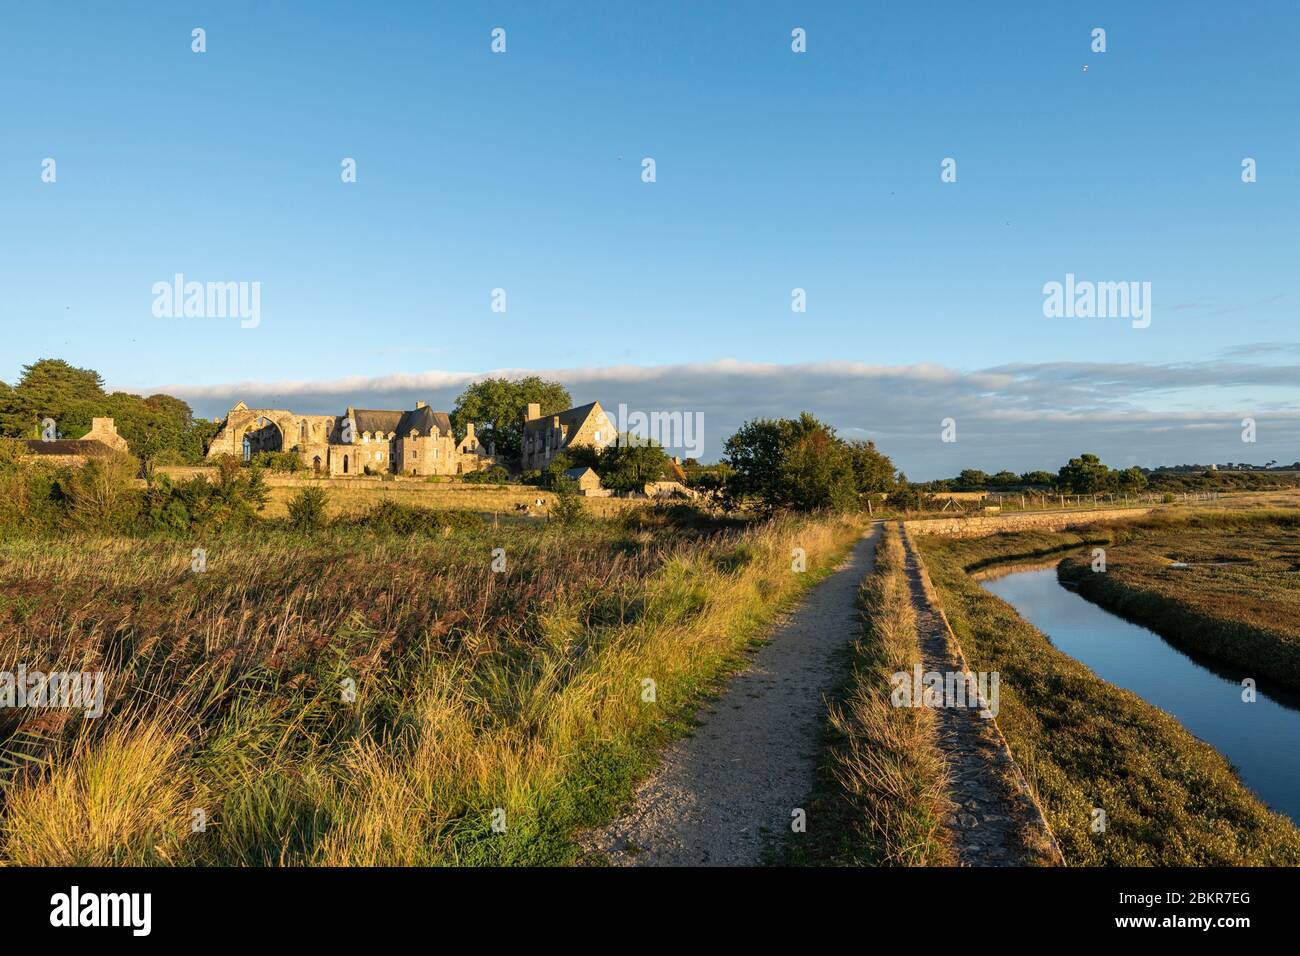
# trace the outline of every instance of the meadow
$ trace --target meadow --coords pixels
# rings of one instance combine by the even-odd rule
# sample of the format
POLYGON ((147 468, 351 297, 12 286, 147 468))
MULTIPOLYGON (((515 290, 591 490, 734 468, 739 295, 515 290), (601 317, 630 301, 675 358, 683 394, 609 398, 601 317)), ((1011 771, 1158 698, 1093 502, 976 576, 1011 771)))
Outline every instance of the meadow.
POLYGON ((719 523, 685 509, 642 507, 618 520, 494 522, 466 514, 399 533, 384 523, 336 522, 302 534, 275 520, 201 536, 70 533, 0 541, 0 670, 93 671, 105 674, 105 714, 91 719, 66 710, 6 708, 0 717, 0 863, 34 865, 237 865, 550 864, 577 862, 573 832, 611 817, 654 761, 657 746, 686 730, 695 704, 731 671, 780 610, 836 563, 862 531, 856 518, 790 517, 749 524, 719 523), (807 573, 793 573, 791 549, 807 552, 807 573))
POLYGON ((916 538, 948 616, 972 669, 1001 673, 1000 728, 1036 794, 1070 865, 1300 865, 1300 832, 1286 818, 1267 809, 1239 781, 1228 762, 1169 715, 1094 675, 1090 669, 1062 652, 1011 607, 982 588, 972 575, 1010 564, 1061 558, 1065 553, 1099 545, 1119 554, 1125 546, 1112 544, 1162 528, 1165 533, 1182 534, 1189 521, 1217 522, 1220 535, 1234 524, 1267 527, 1277 518, 1244 513, 1204 518, 1175 514, 1066 532, 1037 531, 972 539, 916 538), (1109 822, 1105 832, 1093 832, 1093 808, 1105 808, 1109 822))
POLYGON ((1095 603, 1199 651, 1252 668, 1253 672, 1300 689, 1300 516, 1292 512, 1209 512, 1175 521, 1169 519, 1141 522, 1121 531, 1106 552, 1105 573, 1093 573, 1089 561, 1075 556, 1062 562, 1058 575, 1095 603))

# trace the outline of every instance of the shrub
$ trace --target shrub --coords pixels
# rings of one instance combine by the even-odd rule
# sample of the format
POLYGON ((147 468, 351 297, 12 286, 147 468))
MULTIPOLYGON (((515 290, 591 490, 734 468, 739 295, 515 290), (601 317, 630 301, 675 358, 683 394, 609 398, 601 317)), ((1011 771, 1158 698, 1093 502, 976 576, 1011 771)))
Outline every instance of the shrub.
POLYGON ((359 517, 352 520, 354 526, 369 528, 400 535, 423 534, 431 535, 452 529, 473 529, 482 527, 482 519, 473 512, 454 510, 440 510, 401 504, 387 499, 359 517))
POLYGON ((271 471, 292 473, 302 470, 304 466, 299 455, 292 452, 259 452, 252 457, 251 466, 267 469, 271 471))
POLYGON ((290 525, 296 530, 306 532, 322 528, 326 523, 326 510, 327 495, 323 489, 315 487, 307 487, 299 491, 287 504, 290 525))
POLYGON ((499 484, 505 484, 509 478, 509 472, 502 465, 494 465, 489 468, 465 474, 462 478, 465 483, 484 484, 490 483, 499 484))
POLYGON ((138 470, 138 462, 132 457, 121 452, 110 455, 91 457, 82 465, 70 471, 66 488, 69 516, 75 525, 89 530, 102 531, 121 530, 133 522, 139 510, 139 499, 133 494, 132 482, 138 470))
POLYGON ((572 527, 586 518, 586 510, 577 492, 576 482, 565 478, 556 483, 554 489, 556 496, 555 500, 551 507, 548 520, 555 520, 563 527, 572 527))

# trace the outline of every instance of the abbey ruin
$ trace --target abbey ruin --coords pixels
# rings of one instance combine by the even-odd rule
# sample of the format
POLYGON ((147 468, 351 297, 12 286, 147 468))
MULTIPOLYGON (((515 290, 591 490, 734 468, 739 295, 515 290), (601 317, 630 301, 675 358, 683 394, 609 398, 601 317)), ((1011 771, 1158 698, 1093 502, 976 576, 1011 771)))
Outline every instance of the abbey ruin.
POLYGON ((305 467, 317 473, 335 476, 387 473, 423 476, 465 474, 494 464, 492 450, 482 448, 470 423, 465 436, 457 442, 447 413, 433 411, 422 401, 412 410, 370 410, 348 407, 343 415, 304 415, 281 409, 249 408, 242 400, 231 409, 207 453, 209 459, 230 455, 247 459, 262 451, 297 453, 305 467))

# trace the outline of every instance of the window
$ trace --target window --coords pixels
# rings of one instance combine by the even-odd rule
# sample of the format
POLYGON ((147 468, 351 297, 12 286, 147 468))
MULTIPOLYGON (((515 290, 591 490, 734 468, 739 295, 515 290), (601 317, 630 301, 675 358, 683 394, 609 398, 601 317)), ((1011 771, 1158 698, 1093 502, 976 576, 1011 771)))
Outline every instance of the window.
POLYGON ((410 459, 414 460, 418 459, 418 451, 412 450, 410 453, 410 459))
POLYGON ((601 441, 601 433, 599 430, 594 432, 594 438, 597 442, 601 441))

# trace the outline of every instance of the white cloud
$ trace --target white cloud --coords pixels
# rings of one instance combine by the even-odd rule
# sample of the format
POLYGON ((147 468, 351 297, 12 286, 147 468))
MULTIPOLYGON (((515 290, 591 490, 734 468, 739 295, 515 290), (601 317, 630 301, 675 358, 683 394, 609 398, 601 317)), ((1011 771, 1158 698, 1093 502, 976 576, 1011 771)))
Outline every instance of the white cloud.
POLYGON ((950 475, 965 467, 1022 470, 1057 467, 1067 458, 1091 450, 1115 465, 1300 459, 1300 367, 1240 361, 1243 355, 1285 356, 1287 349, 1265 347, 1213 361, 1159 365, 1136 363, 1021 363, 967 372, 933 364, 891 366, 842 361, 782 365, 724 360, 648 367, 628 365, 559 369, 498 369, 477 373, 439 371, 314 381, 246 382, 222 385, 175 385, 153 388, 190 400, 199 415, 218 416, 241 398, 252 406, 287 408, 304 412, 341 411, 345 406, 410 408, 418 398, 448 410, 467 383, 485 377, 535 374, 565 383, 577 404, 596 399, 613 413, 621 401, 631 409, 699 411, 705 414, 706 458, 721 456, 724 441, 743 421, 757 417, 787 417, 808 410, 853 438, 871 438, 915 479, 950 475), (1240 419, 1249 413, 1259 420, 1257 444, 1240 442, 1240 419), (940 421, 949 416, 958 421, 958 442, 940 443, 940 421))

